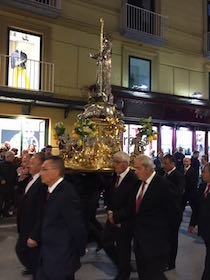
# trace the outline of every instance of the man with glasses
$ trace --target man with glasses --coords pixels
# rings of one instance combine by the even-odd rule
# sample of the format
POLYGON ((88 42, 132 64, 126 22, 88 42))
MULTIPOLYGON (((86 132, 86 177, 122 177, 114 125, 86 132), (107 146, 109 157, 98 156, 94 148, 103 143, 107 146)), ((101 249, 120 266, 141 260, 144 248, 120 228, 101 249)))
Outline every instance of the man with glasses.
POLYGON ((74 189, 74 186, 64 180, 64 171, 65 173, 64 163, 62 159, 56 156, 52 156, 43 163, 41 171, 41 178, 42 182, 48 185, 48 193, 43 222, 41 237, 42 247, 41 245, 40 262, 36 280, 74 280, 74 272, 80 268, 80 257, 85 253, 86 239, 86 234, 79 198, 74 189))

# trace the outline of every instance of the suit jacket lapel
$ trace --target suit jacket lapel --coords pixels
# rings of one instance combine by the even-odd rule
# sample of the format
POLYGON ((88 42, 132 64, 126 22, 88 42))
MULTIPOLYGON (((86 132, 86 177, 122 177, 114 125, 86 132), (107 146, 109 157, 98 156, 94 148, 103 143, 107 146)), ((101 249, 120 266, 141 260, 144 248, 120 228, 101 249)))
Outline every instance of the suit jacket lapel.
POLYGON ((145 203, 147 203, 147 201, 150 201, 150 198, 152 194, 153 190, 153 185, 156 184, 157 176, 158 175, 155 175, 152 180, 148 186, 146 191, 143 196, 141 202, 139 209, 142 209, 140 208, 144 207, 145 203))

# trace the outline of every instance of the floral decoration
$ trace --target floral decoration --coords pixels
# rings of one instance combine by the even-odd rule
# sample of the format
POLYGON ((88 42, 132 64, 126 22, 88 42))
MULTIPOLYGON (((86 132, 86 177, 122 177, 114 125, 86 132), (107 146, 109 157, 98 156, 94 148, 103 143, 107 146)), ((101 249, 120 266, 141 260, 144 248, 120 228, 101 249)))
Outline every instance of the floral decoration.
POLYGON ((72 135, 75 140, 80 140, 78 139, 84 140, 88 138, 89 137, 95 137, 95 126, 93 122, 91 120, 87 118, 88 119, 78 119, 77 122, 74 123, 74 128, 73 133, 72 135))
POLYGON ((57 137, 63 136, 65 132, 66 129, 63 122, 57 122, 55 125, 54 130, 57 137))

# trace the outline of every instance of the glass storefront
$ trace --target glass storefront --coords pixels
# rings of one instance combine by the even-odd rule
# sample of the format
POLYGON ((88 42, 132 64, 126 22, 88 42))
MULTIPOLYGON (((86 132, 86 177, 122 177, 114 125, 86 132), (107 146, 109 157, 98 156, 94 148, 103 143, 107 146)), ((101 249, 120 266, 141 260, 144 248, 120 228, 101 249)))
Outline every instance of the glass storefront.
POLYGON ((172 151, 172 147, 173 133, 173 128, 169 126, 161 126, 161 149, 163 152, 164 153, 170 153, 171 155, 172 151))
POLYGON ((41 149, 46 145, 45 141, 47 133, 48 127, 48 120, 39 119, 25 118, 19 117, 21 118, 6 118, 2 117, 1 119, 0 117, 0 143, 9 142, 11 146, 11 148, 16 148, 19 150, 19 154, 23 149, 27 149, 30 144, 34 144, 36 148, 36 151, 41 151, 41 149))
POLYGON ((192 131, 188 128, 184 127, 181 127, 176 130, 176 148, 182 147, 183 149, 183 154, 185 154, 187 156, 191 156, 192 152, 192 143, 193 135, 192 131))

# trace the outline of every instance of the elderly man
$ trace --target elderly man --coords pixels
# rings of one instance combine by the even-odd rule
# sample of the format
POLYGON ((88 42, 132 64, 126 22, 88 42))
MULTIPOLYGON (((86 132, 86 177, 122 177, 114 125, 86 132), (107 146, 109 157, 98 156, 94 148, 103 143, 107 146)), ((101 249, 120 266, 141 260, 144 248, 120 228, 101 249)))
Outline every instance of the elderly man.
POLYGON ((199 232, 205 243, 206 247, 206 251, 205 268, 203 273, 202 280, 209 280, 210 278, 210 222, 209 224, 210 218, 210 163, 207 163, 202 173, 203 181, 207 183, 204 189, 204 192, 200 192, 200 194, 197 199, 197 201, 198 211, 193 211, 192 214, 189 230, 192 234, 194 231, 195 224, 199 226, 199 232))
POLYGON ((154 170, 154 165, 151 159, 144 155, 140 155, 135 159, 134 166, 136 170, 136 174, 142 182, 135 198, 135 210, 136 214, 134 236, 134 247, 139 278, 142 280, 152 280, 150 279, 160 280, 167 279, 164 274, 164 270, 168 257, 170 242, 170 235, 171 231, 180 219, 180 213, 181 213, 177 196, 173 189, 172 184, 164 178, 158 175, 154 170))
POLYGON ((48 198, 45 209, 45 213, 43 219, 41 238, 41 243, 40 262, 36 280, 74 280, 74 272, 80 268, 80 256, 84 254, 86 243, 86 233, 82 215, 81 207, 79 199, 73 185, 72 185, 63 179, 65 170, 63 161, 60 157, 52 156, 43 163, 41 171, 41 178, 42 182, 48 185, 48 198))
POLYGON ((40 238, 41 226, 44 209, 44 205, 46 201, 46 196, 47 186, 41 183, 40 173, 41 167, 45 159, 43 153, 37 153, 30 159, 29 166, 29 172, 31 176, 29 180, 24 180, 24 192, 18 206, 17 217, 17 223, 19 236, 17 241, 16 248, 16 252, 19 259, 21 263, 25 266, 26 270, 23 271, 23 275, 31 274, 35 277, 36 272, 38 263, 38 259, 40 246, 40 238))
POLYGON ((113 179, 113 181, 108 192, 107 197, 107 220, 104 232, 103 245, 104 250, 111 259, 116 265, 118 269, 118 273, 115 279, 118 280, 125 280, 129 279, 130 272, 131 268, 130 262, 131 258, 131 241, 133 233, 133 219, 132 219, 129 207, 129 203, 133 193, 136 192, 139 185, 139 181, 137 177, 134 172, 129 169, 129 157, 126 153, 122 152, 117 152, 114 156, 113 161, 113 165, 115 173, 113 179))

